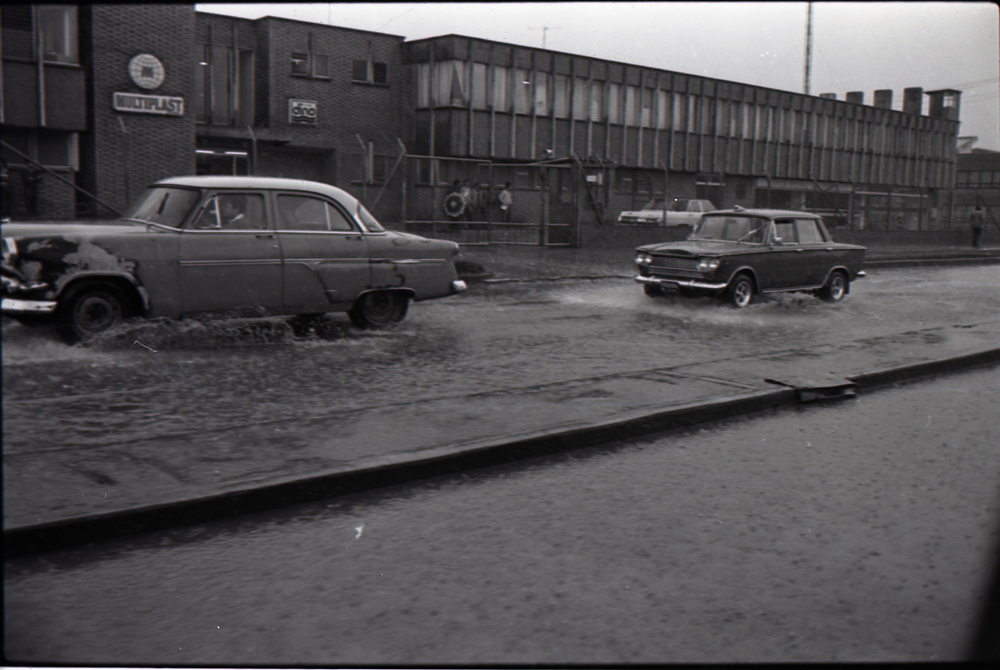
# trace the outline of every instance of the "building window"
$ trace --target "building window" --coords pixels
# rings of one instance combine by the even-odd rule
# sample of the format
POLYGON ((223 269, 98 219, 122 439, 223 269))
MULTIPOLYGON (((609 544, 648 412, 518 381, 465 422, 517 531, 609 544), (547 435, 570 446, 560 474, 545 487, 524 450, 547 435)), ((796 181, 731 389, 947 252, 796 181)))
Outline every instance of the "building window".
POLYGON ((548 115, 551 113, 550 100, 548 93, 548 74, 543 72, 533 72, 535 80, 534 107, 535 115, 548 115))
POLYGON ((307 46, 306 51, 291 52, 291 75, 298 77, 302 77, 326 79, 330 79, 330 55, 318 53, 313 49, 313 37, 311 33, 307 36, 307 46))
POLYGON ((657 90, 657 122, 656 127, 659 129, 665 129, 668 127, 669 111, 669 94, 667 91, 657 90))
POLYGON ((195 76, 194 102, 196 122, 217 125, 232 125, 245 126, 254 124, 254 52, 249 50, 235 50, 229 46, 197 44, 195 48, 197 61, 195 76))
POLYGON ((569 90, 569 77, 562 75, 555 75, 554 80, 555 85, 554 96, 554 114, 556 118, 569 118, 569 103, 570 99, 569 90))
POLYGON ((655 91, 651 89, 642 89, 642 105, 639 122, 642 127, 652 127, 653 101, 655 91))
POLYGON ((298 76, 309 76, 309 62, 308 53, 304 52, 292 52, 291 57, 291 74, 298 76))
POLYGON ((416 68, 416 85, 417 89, 416 96, 416 108, 426 108, 430 107, 430 63, 419 63, 416 68))
POLYGON ((510 111, 510 107, 508 103, 507 89, 508 85, 508 70, 506 67, 494 66, 493 85, 493 109, 496 111, 506 112, 510 111))
POLYGON ((472 71, 472 99, 473 109, 482 110, 488 109, 487 69, 487 64, 474 63, 472 71))
POLYGON ((590 116, 590 120, 600 122, 605 120, 604 109, 604 86, 602 82, 591 82, 590 89, 591 95, 590 116))
POLYGON ((614 83, 609 83, 607 91, 607 119, 609 123, 617 124, 621 123, 621 94, 620 96, 621 85, 614 83))
POLYGON ((581 78, 575 78, 573 81, 573 118, 576 120, 589 120, 589 94, 591 83, 581 78))
POLYGON ((3 57, 17 59, 75 64, 79 64, 77 9, 76 5, 5 5, 0 13, 0 22, 3 57))
POLYGON ((625 124, 635 126, 639 125, 639 112, 641 108, 640 89, 634 86, 625 86, 625 124))
POLYGON ((352 83, 358 83, 384 85, 388 85, 388 67, 387 63, 379 62, 375 62, 371 43, 370 41, 368 47, 369 51, 366 59, 356 59, 352 60, 352 83))
POLYGON ((529 71, 522 69, 514 69, 515 83, 515 113, 520 114, 530 114, 532 106, 532 102, 531 93, 532 85, 529 71))
POLYGON ((466 62, 450 60, 435 64, 436 75, 434 103, 435 106, 465 106, 469 105, 466 62))

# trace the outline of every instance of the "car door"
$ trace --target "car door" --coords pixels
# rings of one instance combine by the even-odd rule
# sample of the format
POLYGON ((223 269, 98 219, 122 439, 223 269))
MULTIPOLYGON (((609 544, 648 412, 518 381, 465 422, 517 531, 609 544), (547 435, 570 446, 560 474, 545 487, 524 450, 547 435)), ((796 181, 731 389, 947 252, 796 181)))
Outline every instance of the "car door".
POLYGON ((280 309, 282 296, 281 285, 281 254, 267 212, 265 193, 257 191, 220 191, 211 192, 180 235, 179 264, 181 312, 187 313, 237 310, 243 312, 261 313, 280 309))
POLYGON ((356 223, 339 205, 318 195, 295 192, 275 193, 277 232, 282 252, 282 269, 284 284, 283 299, 285 307, 298 312, 329 311, 332 306, 342 307, 351 303, 359 293, 370 285, 370 269, 367 243, 356 223))
POLYGON ((803 282, 803 286, 817 286, 823 283, 834 262, 834 254, 831 253, 832 247, 825 239, 817 221, 811 218, 794 219, 799 244, 802 250, 801 259, 803 282))
POLYGON ((778 218, 773 221, 769 250, 767 254, 766 268, 762 273, 761 287, 763 291, 774 290, 783 290, 805 285, 805 264, 803 258, 803 250, 797 239, 795 220, 791 218, 778 218))

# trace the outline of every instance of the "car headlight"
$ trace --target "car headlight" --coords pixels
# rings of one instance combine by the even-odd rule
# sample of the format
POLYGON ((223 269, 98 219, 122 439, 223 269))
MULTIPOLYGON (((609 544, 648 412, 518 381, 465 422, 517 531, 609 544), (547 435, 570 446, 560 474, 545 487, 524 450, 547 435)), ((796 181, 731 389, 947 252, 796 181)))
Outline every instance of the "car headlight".
POLYGON ((720 260, 716 258, 702 258, 699 259, 696 267, 698 271, 705 272, 709 272, 717 270, 720 264, 720 260))
POLYGON ((643 252, 638 252, 635 257, 636 264, 641 265, 648 265, 652 263, 652 258, 650 254, 643 252))

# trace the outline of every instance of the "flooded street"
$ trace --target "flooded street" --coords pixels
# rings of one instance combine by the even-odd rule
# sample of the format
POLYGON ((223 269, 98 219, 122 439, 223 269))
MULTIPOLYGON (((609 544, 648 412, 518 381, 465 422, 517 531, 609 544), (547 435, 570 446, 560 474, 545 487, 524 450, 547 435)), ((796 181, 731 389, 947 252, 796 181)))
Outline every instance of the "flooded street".
POLYGON ((808 351, 840 342, 866 340, 865 346, 891 348, 941 333, 920 334, 915 331, 995 320, 1000 312, 1000 273, 996 266, 872 271, 843 302, 832 305, 804 295, 786 295, 736 311, 709 299, 678 300, 649 298, 630 280, 601 280, 480 286, 461 296, 414 305, 407 319, 390 331, 359 332, 341 315, 329 316, 319 331, 301 339, 281 320, 137 322, 127 331, 84 346, 67 347, 51 332, 30 329, 5 321, 3 337, 4 458, 23 450, 77 448, 125 443, 153 435, 193 435, 258 422, 302 421, 331 412, 388 405, 405 399, 457 396, 685 363, 791 350, 808 351))

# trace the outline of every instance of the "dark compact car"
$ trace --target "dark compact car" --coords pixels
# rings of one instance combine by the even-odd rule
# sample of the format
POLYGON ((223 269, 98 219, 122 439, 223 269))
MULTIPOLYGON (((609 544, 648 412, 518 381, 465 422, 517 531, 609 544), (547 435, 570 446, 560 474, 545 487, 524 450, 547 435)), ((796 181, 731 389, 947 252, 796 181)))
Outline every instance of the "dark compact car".
POLYGON ((117 327, 127 316, 176 317, 204 313, 228 313, 234 316, 298 315, 307 318, 329 312, 347 311, 352 321, 361 327, 378 327, 402 320, 411 302, 447 296, 467 289, 457 277, 454 261, 460 249, 456 243, 385 230, 357 199, 334 186, 302 180, 258 177, 191 176, 161 180, 148 188, 123 219, 101 222, 3 223, 2 313, 27 323, 53 319, 69 340, 85 339, 117 327))
POLYGON ((686 241, 647 245, 637 248, 635 259, 640 273, 635 277, 648 295, 655 296, 669 291, 689 295, 711 295, 725 297, 738 309, 750 304, 755 295, 783 292, 810 292, 827 301, 840 301, 849 291, 851 281, 866 275, 862 269, 866 251, 864 247, 834 242, 819 216, 805 212, 763 209, 745 209, 738 207, 704 214, 686 241))

